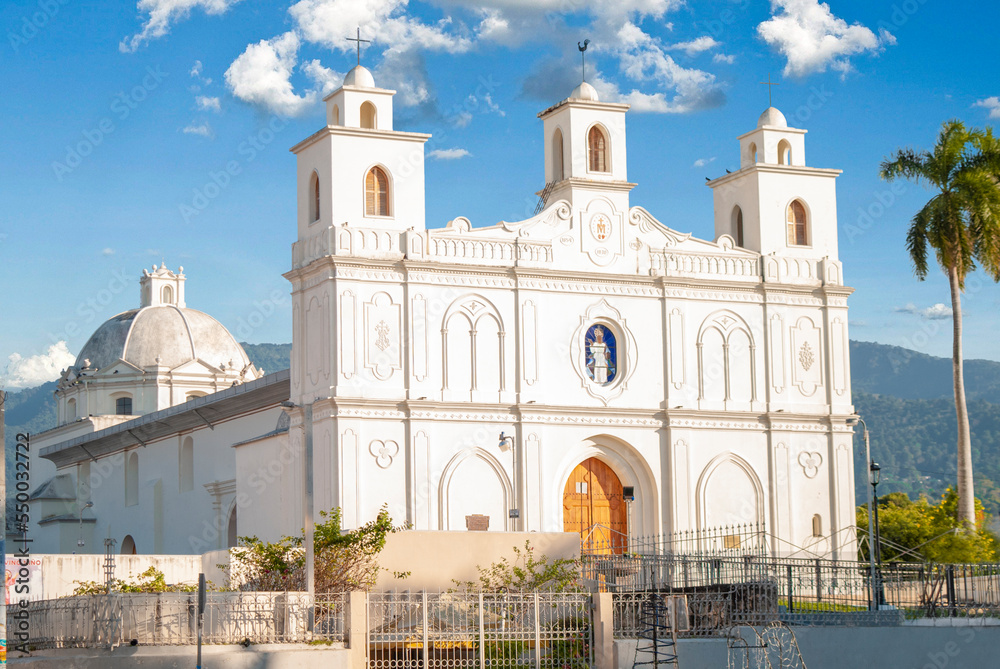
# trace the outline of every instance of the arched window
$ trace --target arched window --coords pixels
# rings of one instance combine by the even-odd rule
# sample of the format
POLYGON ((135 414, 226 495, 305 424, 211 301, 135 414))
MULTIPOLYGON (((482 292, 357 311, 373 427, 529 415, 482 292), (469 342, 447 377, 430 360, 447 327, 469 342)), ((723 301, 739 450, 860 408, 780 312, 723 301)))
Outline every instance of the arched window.
POLYGON ((179 492, 185 492, 193 490, 193 477, 194 463, 193 438, 189 436, 184 438, 180 446, 179 459, 179 492))
POLYGON ((332 112, 332 125, 340 125, 340 111, 338 105, 334 105, 332 112))
POLYGON ((361 128, 370 129, 376 129, 376 124, 377 114, 375 106, 370 101, 366 101, 361 105, 360 112, 360 116, 361 128))
POLYGON ((733 235, 737 246, 744 247, 744 225, 743 216, 741 208, 738 205, 734 207, 732 218, 732 225, 733 235))
POLYGON ((234 505, 230 513, 227 534, 227 548, 233 548, 238 545, 237 526, 238 528, 237 509, 235 505, 234 505))
POLYGON ((163 286, 161 293, 161 302, 166 305, 173 304, 173 290, 171 286, 163 286))
POLYGON ((557 182, 564 179, 564 151, 563 136, 561 131, 558 127, 553 134, 551 151, 552 153, 552 181, 557 182))
POLYGON ((134 451, 126 457, 125 490, 126 506, 132 506, 138 504, 138 455, 134 451))
POLYGON ((815 537, 823 537, 822 523, 822 519, 820 514, 815 514, 812 518, 812 535, 815 537))
POLYGON ((376 166, 370 169, 365 180, 365 215, 370 216, 390 216, 390 197, 388 176, 382 168, 376 166))
POLYGON ((122 542, 121 547, 121 555, 136 555, 137 553, 135 541, 131 535, 126 535, 122 542))
POLYGON ((748 150, 748 157, 750 164, 757 164, 757 148, 755 143, 750 143, 748 150))
POLYGON ((787 140, 780 140, 778 147, 778 162, 782 165, 791 165, 791 146, 787 140))
POLYGON ((116 399, 115 411, 116 415, 132 415, 133 410, 132 399, 129 395, 124 397, 120 397, 116 399))
POLYGON ((807 231, 807 217, 805 207, 799 200, 795 200, 787 207, 787 243, 791 246, 804 246, 808 245, 807 231))
POLYGON ((310 221, 319 221, 321 211, 320 206, 320 186, 318 174, 313 171, 310 182, 310 221))
POLYGON ((66 410, 66 421, 69 422, 74 421, 77 417, 77 404, 76 399, 71 399, 67 401, 66 410))
POLYGON ((601 127, 594 125, 588 133, 588 161, 589 171, 596 172, 609 172, 607 156, 607 139, 601 127))

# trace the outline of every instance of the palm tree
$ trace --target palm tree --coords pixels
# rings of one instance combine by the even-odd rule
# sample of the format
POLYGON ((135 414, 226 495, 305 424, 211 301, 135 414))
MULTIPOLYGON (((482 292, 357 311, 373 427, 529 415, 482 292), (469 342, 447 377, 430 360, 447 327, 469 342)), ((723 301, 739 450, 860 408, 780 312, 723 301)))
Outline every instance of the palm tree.
POLYGON ((913 218, 905 241, 918 278, 923 281, 928 271, 928 248, 932 249, 949 282, 953 314, 953 375, 957 422, 957 456, 958 520, 970 530, 975 528, 975 505, 970 427, 965 393, 963 372, 961 299, 967 274, 975 269, 977 263, 996 281, 1000 280, 1000 190, 997 179, 1000 150, 991 130, 967 129, 961 121, 953 120, 943 124, 933 151, 900 150, 881 164, 880 177, 888 181, 901 177, 929 185, 936 193, 913 218))

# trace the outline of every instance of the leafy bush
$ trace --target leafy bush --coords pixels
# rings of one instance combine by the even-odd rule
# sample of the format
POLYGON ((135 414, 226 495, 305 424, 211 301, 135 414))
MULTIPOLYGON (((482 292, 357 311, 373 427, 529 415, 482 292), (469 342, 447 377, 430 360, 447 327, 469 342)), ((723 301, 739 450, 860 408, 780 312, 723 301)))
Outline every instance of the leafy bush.
MULTIPOLYGON (((130 582, 120 579, 113 579, 111 591, 119 593, 144 593, 151 594, 169 592, 196 592, 198 588, 197 584, 166 584, 164 573, 155 567, 151 566, 130 582)), ((108 594, 107 584, 94 581, 74 581, 77 585, 72 596, 79 596, 108 594)), ((207 589, 215 589, 210 581, 207 589)))

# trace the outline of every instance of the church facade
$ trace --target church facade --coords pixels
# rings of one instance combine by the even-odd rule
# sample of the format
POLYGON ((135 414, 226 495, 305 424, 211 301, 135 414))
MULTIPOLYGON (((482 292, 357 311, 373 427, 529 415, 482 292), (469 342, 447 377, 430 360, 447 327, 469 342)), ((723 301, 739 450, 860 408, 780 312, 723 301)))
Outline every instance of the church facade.
MULTIPOLYGON (((89 491, 95 536, 127 534, 140 551, 191 552, 224 546, 237 534, 273 539, 302 527, 303 447, 307 429, 312 433, 315 511, 341 507, 348 528, 367 522, 385 505, 394 519, 427 530, 570 531, 626 549, 633 536, 707 532, 733 525, 763 526, 774 554, 855 558, 854 503, 847 300, 837 245, 836 170, 809 167, 805 160, 805 131, 789 127, 779 111, 770 107, 739 141, 740 169, 708 183, 714 198, 715 240, 701 240, 668 227, 630 200, 624 104, 602 102, 588 83, 542 113, 545 182, 537 214, 526 220, 478 227, 462 216, 429 230, 424 220, 424 135, 392 129, 392 96, 360 65, 326 101, 327 126, 292 148, 297 158, 297 238, 292 248, 293 348, 289 375, 271 375, 133 419, 136 428, 98 426, 71 440, 49 437, 42 455, 67 476, 77 476, 82 463, 118 456, 126 480, 130 456, 163 461, 132 485, 160 481, 160 491, 131 501, 154 515, 187 494, 186 516, 160 518, 160 539, 142 539, 149 527, 110 525, 130 505, 115 485, 89 491), (172 480, 186 438, 192 440, 194 470, 206 474, 182 493, 172 480), (191 528, 209 525, 228 528, 206 545, 191 528)), ((65 503, 67 510, 86 504, 79 498, 65 503)))

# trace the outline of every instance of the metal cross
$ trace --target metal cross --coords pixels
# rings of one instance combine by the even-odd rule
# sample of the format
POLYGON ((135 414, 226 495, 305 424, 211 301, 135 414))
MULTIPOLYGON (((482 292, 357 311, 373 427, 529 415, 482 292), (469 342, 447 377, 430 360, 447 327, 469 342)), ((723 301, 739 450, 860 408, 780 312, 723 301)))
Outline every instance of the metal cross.
POLYGON ((768 81, 764 82, 759 82, 760 84, 769 86, 768 93, 769 91, 769 107, 773 106, 771 103, 771 98, 772 86, 781 84, 777 82, 772 82, 770 79, 770 72, 768 75, 768 81))
POLYGON ((582 44, 578 42, 578 48, 581 52, 582 64, 582 81, 585 81, 585 52, 587 49, 590 42, 590 39, 585 39, 582 44))
POLYGON ((356 38, 345 38, 349 41, 355 41, 357 44, 357 57, 358 65, 360 65, 360 46, 362 42, 371 43, 371 40, 360 39, 360 29, 358 26, 357 30, 357 34, 356 38))

